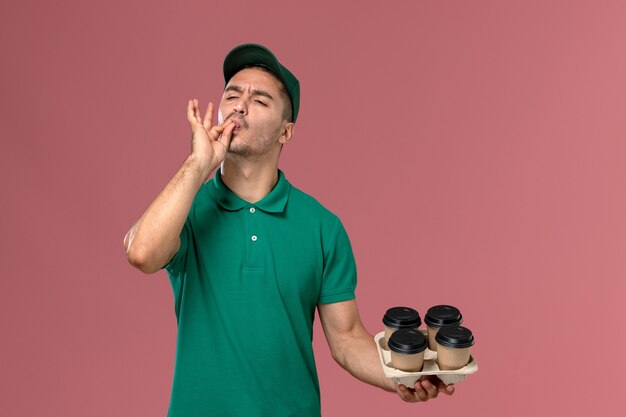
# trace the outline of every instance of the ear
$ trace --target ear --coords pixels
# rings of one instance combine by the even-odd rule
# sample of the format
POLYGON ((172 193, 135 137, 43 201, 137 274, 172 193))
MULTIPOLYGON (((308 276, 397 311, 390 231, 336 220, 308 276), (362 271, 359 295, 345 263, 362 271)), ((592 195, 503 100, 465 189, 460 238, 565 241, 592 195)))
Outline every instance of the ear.
POLYGON ((292 140, 295 126, 295 123, 291 122, 285 122, 281 136, 279 138, 279 142, 284 145, 288 143, 292 140))

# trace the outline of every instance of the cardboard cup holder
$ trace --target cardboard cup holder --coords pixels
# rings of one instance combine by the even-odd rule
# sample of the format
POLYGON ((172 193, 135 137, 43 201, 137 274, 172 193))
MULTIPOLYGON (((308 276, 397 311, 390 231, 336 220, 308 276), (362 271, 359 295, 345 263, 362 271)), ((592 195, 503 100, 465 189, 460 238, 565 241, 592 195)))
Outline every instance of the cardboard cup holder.
MULTIPOLYGON (((477 363, 474 357, 470 355, 470 360, 468 364, 462 368, 455 370, 440 370, 436 361, 438 353, 427 348, 425 351, 423 369, 419 372, 405 372, 392 367, 391 362, 391 353, 385 345, 385 331, 379 333, 374 337, 385 376, 390 379, 393 383, 402 384, 408 387, 412 387, 417 380, 427 375, 435 375, 446 384, 455 384, 463 380, 469 375, 475 373, 478 369, 477 363)), ((419 330, 426 335, 426 330, 419 330)))

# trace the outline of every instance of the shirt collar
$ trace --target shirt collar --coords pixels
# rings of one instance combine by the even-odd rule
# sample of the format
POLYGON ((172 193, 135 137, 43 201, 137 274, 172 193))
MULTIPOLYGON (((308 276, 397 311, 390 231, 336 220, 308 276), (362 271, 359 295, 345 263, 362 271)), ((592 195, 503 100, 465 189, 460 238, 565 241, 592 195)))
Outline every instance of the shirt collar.
POLYGON ((290 193, 291 185, 287 180, 281 170, 278 170, 278 179, 277 183, 267 196, 255 203, 250 203, 240 198, 225 185, 221 177, 221 167, 216 172, 212 182, 214 193, 217 201, 225 210, 236 211, 248 206, 254 206, 268 213, 280 213, 284 211, 290 193))

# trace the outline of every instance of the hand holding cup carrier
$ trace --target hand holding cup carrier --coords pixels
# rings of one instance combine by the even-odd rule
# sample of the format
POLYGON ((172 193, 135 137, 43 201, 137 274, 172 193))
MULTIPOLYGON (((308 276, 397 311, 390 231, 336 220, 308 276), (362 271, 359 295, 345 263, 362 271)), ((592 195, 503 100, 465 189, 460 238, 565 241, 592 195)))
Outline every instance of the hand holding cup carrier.
POLYGON ((422 323, 419 313, 414 309, 407 307, 399 307, 389 308, 383 318, 383 323, 385 327, 384 337, 382 333, 375 337, 379 342, 381 360, 388 376, 395 376, 400 371, 418 376, 430 374, 445 374, 452 381, 456 382, 460 379, 454 379, 454 374, 462 379, 466 375, 477 371, 477 366, 471 355, 471 348, 475 342, 471 330, 460 325, 462 321, 462 316, 459 310, 453 306, 443 305, 437 305, 429 309, 424 319, 427 327, 426 331, 418 330, 422 323))

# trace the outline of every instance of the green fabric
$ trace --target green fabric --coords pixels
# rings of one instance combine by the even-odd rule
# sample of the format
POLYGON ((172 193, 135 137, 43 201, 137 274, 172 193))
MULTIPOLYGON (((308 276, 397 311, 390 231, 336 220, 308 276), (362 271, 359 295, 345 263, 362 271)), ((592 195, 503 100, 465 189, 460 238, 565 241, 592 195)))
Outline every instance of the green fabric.
POLYGON ((214 178, 203 186, 197 194, 181 234, 181 248, 166 267, 173 288, 178 329, 176 362, 169 417, 215 416, 320 417, 319 387, 312 346, 314 312, 318 303, 332 303, 353 299, 356 282, 356 269, 349 239, 339 219, 311 197, 293 187, 280 171, 278 185, 262 200, 252 205, 239 198, 223 184, 219 169, 214 178))

